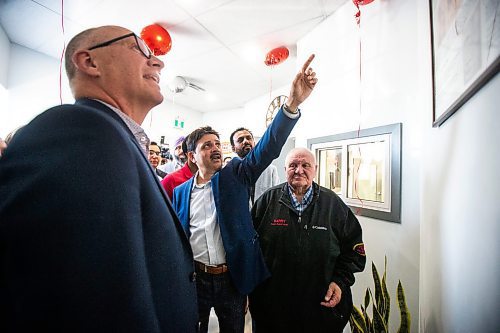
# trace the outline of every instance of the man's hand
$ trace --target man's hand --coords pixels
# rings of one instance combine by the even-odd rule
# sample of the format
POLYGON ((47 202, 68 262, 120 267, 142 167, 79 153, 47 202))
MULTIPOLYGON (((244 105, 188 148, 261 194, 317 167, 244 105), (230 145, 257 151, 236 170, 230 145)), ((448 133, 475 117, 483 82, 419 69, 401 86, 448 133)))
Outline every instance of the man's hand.
POLYGON ((295 111, 302 102, 308 98, 315 86, 317 82, 316 73, 309 66, 315 56, 313 53, 304 64, 300 72, 296 76, 292 84, 291 90, 288 98, 286 102, 287 106, 290 110, 295 111))
POLYGON ((335 307, 340 301, 342 292, 340 288, 335 282, 331 282, 324 298, 325 300, 326 301, 319 303, 323 306, 328 307, 335 307))

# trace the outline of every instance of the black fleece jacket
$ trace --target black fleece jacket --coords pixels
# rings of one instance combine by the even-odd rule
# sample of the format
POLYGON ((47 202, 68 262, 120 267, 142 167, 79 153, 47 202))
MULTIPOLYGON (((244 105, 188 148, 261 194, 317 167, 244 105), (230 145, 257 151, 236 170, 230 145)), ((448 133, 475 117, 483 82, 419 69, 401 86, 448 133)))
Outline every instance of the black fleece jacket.
POLYGON ((352 212, 334 192, 330 190, 313 183, 313 198, 311 203, 300 215, 292 206, 286 183, 274 187, 261 196, 252 208, 252 216, 255 228, 259 234, 262 251, 267 265, 272 276, 258 287, 250 296, 250 309, 256 324, 257 332, 341 332, 348 320, 352 307, 352 299, 350 289, 354 282, 354 273, 362 271, 366 261, 360 224, 352 212), (342 290, 341 302, 335 308, 327 308, 320 305, 331 282, 336 282, 342 290))

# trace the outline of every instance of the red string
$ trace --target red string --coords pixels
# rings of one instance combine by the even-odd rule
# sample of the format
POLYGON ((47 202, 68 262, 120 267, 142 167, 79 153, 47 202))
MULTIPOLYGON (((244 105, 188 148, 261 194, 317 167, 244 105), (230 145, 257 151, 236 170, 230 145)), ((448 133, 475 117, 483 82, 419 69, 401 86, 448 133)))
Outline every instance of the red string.
POLYGON ((60 103, 62 106, 62 66, 65 50, 66 45, 65 44, 65 38, 64 17, 64 0, 61 0, 61 23, 63 39, 63 48, 61 53, 59 71, 59 93, 60 103))
MULTIPOLYGON (((359 3, 356 1, 354 3, 357 8, 357 12, 355 15, 356 20, 359 30, 359 91, 359 119, 357 135, 358 139, 360 136, 361 126, 362 104, 362 92, 363 88, 362 79, 362 51, 361 28, 361 12, 359 7, 359 3)), ((358 216, 364 206, 364 202, 360 197, 358 191, 359 170, 361 165, 362 158, 361 151, 360 147, 358 145, 358 150, 359 154, 360 162, 357 167, 355 174, 354 185, 354 190, 356 198, 360 201, 361 207, 357 208, 356 213, 358 216)))

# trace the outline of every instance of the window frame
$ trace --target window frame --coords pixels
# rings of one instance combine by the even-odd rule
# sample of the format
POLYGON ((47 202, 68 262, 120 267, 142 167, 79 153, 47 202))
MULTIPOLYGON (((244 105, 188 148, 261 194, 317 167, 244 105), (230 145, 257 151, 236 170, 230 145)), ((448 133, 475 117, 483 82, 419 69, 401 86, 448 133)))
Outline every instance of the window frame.
MULTIPOLYGON (((339 196, 352 210, 357 215, 364 216, 393 222, 400 223, 401 206, 401 141, 402 123, 397 123, 378 127, 309 139, 307 141, 307 146, 318 159, 320 151, 328 148, 335 149, 341 149, 342 158, 341 167, 341 188, 339 196), (348 148, 353 145, 384 141, 385 142, 384 153, 384 167, 383 187, 385 190, 384 202, 353 198, 347 197, 348 185, 349 160, 348 148)), ((318 168, 316 176, 320 184, 318 177, 321 173, 319 160, 317 160, 318 168)))

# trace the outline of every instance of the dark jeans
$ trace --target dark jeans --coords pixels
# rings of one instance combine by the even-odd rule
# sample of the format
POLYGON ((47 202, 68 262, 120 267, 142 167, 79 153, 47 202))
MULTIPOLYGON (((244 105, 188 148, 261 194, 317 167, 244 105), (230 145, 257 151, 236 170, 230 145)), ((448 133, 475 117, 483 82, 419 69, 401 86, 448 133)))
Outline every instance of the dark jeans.
POLYGON ((200 333, 204 333, 208 332, 208 326, 210 311, 213 307, 218 318, 220 331, 222 333, 244 333, 246 296, 239 293, 232 282, 229 272, 222 273, 217 275, 206 273, 196 268, 197 278, 196 277, 197 285, 198 307, 200 326, 200 333))

